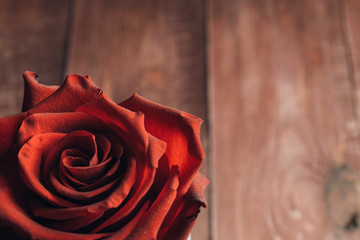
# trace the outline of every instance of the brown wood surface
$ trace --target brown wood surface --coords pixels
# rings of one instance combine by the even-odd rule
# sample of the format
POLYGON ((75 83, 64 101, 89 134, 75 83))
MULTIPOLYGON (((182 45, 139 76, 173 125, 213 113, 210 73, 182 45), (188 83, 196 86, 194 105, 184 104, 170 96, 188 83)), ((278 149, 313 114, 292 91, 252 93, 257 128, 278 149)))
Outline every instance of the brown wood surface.
POLYGON ((39 72, 40 77, 40 81, 50 84, 59 84, 62 70, 64 47, 66 33, 69 1, 57 1, 35 0, 24 1, 14 0, 1 0, 0 3, 0 116, 18 113, 21 109, 23 90, 23 84, 22 73, 27 70, 39 72))
POLYGON ((354 51, 358 46, 359 4, 354 1, 343 2, 339 0, 321 1, 260 0, 254 1, 228 1, 212 0, 210 5, 209 42, 209 65, 211 129, 211 147, 213 163, 213 228, 212 235, 214 239, 272 239, 276 240, 329 239, 359 239, 360 234, 357 229, 359 222, 359 131, 357 77, 359 55, 354 51))
MULTIPOLYGON (((186 111, 206 120, 205 76, 204 45, 205 40, 204 29, 203 1, 199 0, 173 1, 156 1, 108 0, 102 1, 76 0, 74 6, 74 13, 68 55, 66 73, 76 73, 84 75, 90 75, 94 80, 116 103, 128 98, 136 92, 144 97, 159 103, 186 111)), ((192 233, 193 239, 209 239, 208 220, 208 210, 201 213, 192 233)), ((202 131, 202 141, 206 149, 206 125, 204 124, 202 131)), ((201 171, 208 175, 205 161, 201 171)))

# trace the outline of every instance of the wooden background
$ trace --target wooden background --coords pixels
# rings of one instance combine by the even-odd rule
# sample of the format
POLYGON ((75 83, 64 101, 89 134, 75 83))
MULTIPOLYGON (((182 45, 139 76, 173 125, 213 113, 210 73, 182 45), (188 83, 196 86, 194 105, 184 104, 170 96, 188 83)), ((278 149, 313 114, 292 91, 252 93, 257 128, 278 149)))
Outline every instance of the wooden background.
POLYGON ((48 84, 60 84, 68 73, 89 74, 116 103, 136 93, 154 101, 187 111, 204 119, 205 123, 202 129, 202 139, 207 155, 202 171, 212 181, 207 190, 208 208, 201 213, 192 235, 192 239, 233 240, 316 240, 359 239, 360 211, 360 113, 359 109, 360 59, 360 1, 354 0, 175 0, 171 1, 161 0, 69 0, 59 1, 37 0, 0 0, 0 117, 20 111, 23 91, 22 74, 25 70, 36 71, 40 76, 40 82, 48 84))

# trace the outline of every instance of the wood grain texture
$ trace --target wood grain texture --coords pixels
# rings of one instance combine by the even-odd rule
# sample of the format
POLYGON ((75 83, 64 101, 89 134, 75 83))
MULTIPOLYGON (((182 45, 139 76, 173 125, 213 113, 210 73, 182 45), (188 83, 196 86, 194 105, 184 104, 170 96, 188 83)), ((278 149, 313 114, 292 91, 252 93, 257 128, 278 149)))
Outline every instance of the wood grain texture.
POLYGON ((40 77, 40 81, 50 84, 58 84, 60 81, 67 21, 67 13, 69 1, 53 2, 55 1, 37 0, 24 1, 14 0, 0 0, 0 7, 0 84, 0 116, 18 113, 21 109, 23 90, 22 73, 27 70, 39 72, 40 77))
MULTIPOLYGON (((188 0, 182 1, 153 1, 108 0, 102 1, 76 0, 74 6, 74 14, 68 54, 66 73, 77 73, 83 75, 90 75, 99 86, 116 102, 124 100, 136 92, 141 95, 153 101, 186 111, 206 120, 204 45, 205 39, 203 28, 204 28, 203 4, 201 0, 192 1, 188 0)), ((192 235, 192 239, 209 239, 208 230, 208 212, 206 209, 199 217, 192 235)), ((202 129, 202 138, 203 144, 206 149, 206 129, 205 124, 202 129)), ((201 171, 207 175, 206 162, 201 171)))
MULTIPOLYGON (((346 0, 343 2, 344 14, 344 31, 347 36, 346 43, 348 46, 348 58, 351 62, 353 75, 352 76, 354 82, 355 90, 358 90, 360 85, 360 29, 359 27, 360 17, 359 13, 360 9, 360 2, 353 0, 346 0)), ((359 99, 356 100, 359 101, 359 99)))
POLYGON ((213 162, 213 210, 212 239, 271 239, 275 240, 330 239, 359 239, 359 233, 359 138, 358 95, 356 89, 358 65, 358 34, 359 22, 356 10, 359 6, 356 2, 335 0, 325 1, 258 0, 254 1, 211 0, 209 11, 209 64, 211 150, 213 162))

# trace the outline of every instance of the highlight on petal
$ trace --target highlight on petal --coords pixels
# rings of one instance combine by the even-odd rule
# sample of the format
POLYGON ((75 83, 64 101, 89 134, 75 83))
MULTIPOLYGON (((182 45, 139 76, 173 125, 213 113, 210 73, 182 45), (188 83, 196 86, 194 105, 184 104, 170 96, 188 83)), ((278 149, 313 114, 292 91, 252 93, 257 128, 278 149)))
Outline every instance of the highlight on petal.
POLYGON ((173 221, 182 202, 182 198, 188 190, 203 161, 204 155, 200 140, 200 128, 202 120, 190 114, 168 107, 157 104, 135 94, 135 95, 121 103, 119 105, 124 107, 133 111, 139 111, 145 114, 145 127, 147 132, 157 138, 167 143, 167 148, 165 153, 159 162, 159 166, 154 183, 155 189, 159 190, 164 183, 164 181, 169 174, 170 165, 177 165, 179 168, 179 186, 177 196, 164 222, 167 223, 173 221))
POLYGON ((204 152, 201 146, 200 137, 200 128, 202 120, 190 114, 171 108, 157 104, 135 94, 135 95, 121 103, 119 105, 130 110, 143 112, 145 116, 145 127, 147 132, 157 138, 167 143, 167 149, 162 159, 160 159, 157 175, 156 187, 161 188, 162 181, 167 178, 171 164, 179 166, 179 173, 180 185, 178 191, 178 195, 181 196, 188 190, 193 178, 198 171, 202 163, 204 156, 204 152))
POLYGON ((47 86, 39 83, 38 80, 39 76, 34 72, 27 71, 23 74, 24 82, 24 96, 23 101, 22 112, 28 111, 28 110, 32 108, 55 92, 58 88, 58 86, 47 86))

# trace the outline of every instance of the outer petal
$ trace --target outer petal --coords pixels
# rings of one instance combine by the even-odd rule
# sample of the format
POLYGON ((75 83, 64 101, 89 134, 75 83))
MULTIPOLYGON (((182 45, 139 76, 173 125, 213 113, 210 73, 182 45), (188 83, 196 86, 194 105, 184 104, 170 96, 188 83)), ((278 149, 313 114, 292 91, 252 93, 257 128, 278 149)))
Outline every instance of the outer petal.
POLYGON ((41 84, 38 83, 38 77, 39 77, 35 72, 31 72, 27 71, 23 74, 24 82, 24 96, 23 101, 22 112, 28 111, 30 109, 49 96, 53 93, 58 89, 58 86, 48 86, 41 84))
POLYGON ((64 82, 55 92, 28 111, 30 113, 59 112, 73 112, 75 109, 84 104, 95 100, 102 96, 102 90, 98 87, 88 78, 77 75, 68 75, 64 82))
POLYGON ((131 233, 126 239, 131 240, 131 239, 142 240, 153 240, 157 239, 157 234, 164 219, 171 207, 176 197, 177 191, 179 184, 178 174, 179 174, 178 170, 176 166, 172 166, 170 174, 168 179, 162 190, 148 211, 139 223, 131 233))
POLYGON ((103 132, 108 131, 106 132, 112 131, 102 121, 95 117, 88 114, 82 113, 72 113, 43 113, 33 114, 26 118, 22 123, 19 129, 18 140, 19 146, 21 146, 27 142, 32 137, 38 134, 51 132, 66 133, 78 130, 87 130, 98 131, 102 130, 103 132))
POLYGON ((194 180, 185 196, 184 195, 183 203, 178 210, 178 214, 170 226, 170 227, 162 229, 158 235, 158 239, 186 240, 189 235, 197 217, 200 212, 200 207, 206 207, 204 192, 205 187, 208 185, 209 181, 207 178, 198 172, 194 179, 194 180))
POLYGON ((29 86, 25 86, 25 96, 24 101, 27 102, 23 108, 26 109, 31 106, 35 106, 26 112, 16 115, 0 118, 0 155, 4 154, 9 149, 11 145, 15 143, 15 138, 20 125, 27 115, 35 113, 54 112, 71 112, 80 106, 86 103, 97 99, 100 97, 105 96, 100 88, 94 85, 91 79, 87 77, 82 77, 78 75, 69 75, 61 86, 55 91, 51 94, 52 91, 53 90, 35 83, 33 78, 37 79, 36 76, 29 72, 25 72, 26 83, 29 86), (49 93, 50 95, 46 97, 49 93))
POLYGON ((7 151, 8 151, 11 146, 15 143, 15 139, 17 135, 18 130, 21 124, 21 123, 27 114, 26 113, 23 113, 15 115, 0 118, 0 156, 1 156, 7 151))
POLYGON ((186 193, 191 183, 194 176, 201 166, 204 155, 199 136, 202 120, 194 116, 184 112, 171 108, 160 105, 145 99, 136 94, 119 105, 124 107, 133 111, 139 111, 145 114, 145 127, 147 132, 159 139, 167 143, 167 147, 166 152, 159 163, 159 169, 157 173, 157 179, 154 183, 161 183, 154 186, 160 190, 169 173, 170 166, 175 165, 179 167, 179 174, 180 183, 178 191, 178 195, 182 195, 186 193))
POLYGON ((190 114, 171 108, 160 105, 150 101, 136 94, 119 105, 131 110, 143 112, 145 116, 145 127, 147 132, 167 143, 167 148, 165 153, 159 162, 159 166, 154 184, 154 186, 158 191, 169 174, 169 166, 176 165, 179 167, 179 185, 177 197, 164 221, 163 228, 170 226, 174 220, 178 210, 182 203, 182 198, 188 190, 192 182, 202 163, 204 156, 204 152, 201 145, 200 138, 200 128, 202 120, 190 114))

